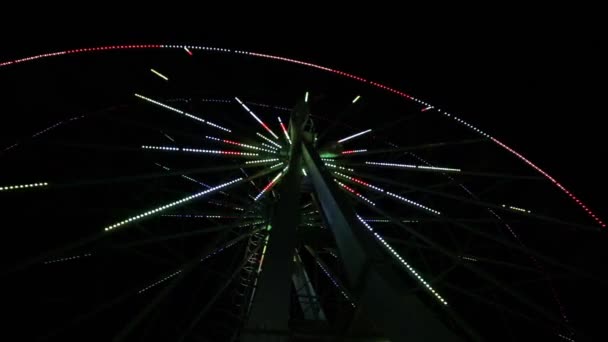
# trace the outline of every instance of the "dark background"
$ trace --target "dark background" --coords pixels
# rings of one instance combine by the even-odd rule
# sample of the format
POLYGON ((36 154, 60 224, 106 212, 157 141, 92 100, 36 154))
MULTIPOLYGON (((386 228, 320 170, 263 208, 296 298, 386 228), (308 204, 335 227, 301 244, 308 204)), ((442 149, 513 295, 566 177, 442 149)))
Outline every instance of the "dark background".
MULTIPOLYGON (((276 26, 266 29, 232 20, 212 28, 199 26, 193 21, 188 28, 174 26, 161 20, 155 25, 115 26, 111 19, 94 29, 75 22, 64 30, 49 26, 42 26, 30 33, 23 31, 13 35, 5 34, 0 53, 0 61, 65 49, 113 44, 180 43, 235 48, 290 57, 338 69, 400 89, 458 115, 509 145, 547 171, 605 219, 608 212, 605 207, 604 194, 608 187, 604 177, 604 109, 606 65, 605 44, 600 27, 591 18, 570 16, 567 20, 524 19, 507 15, 502 21, 491 17, 475 22, 464 20, 444 26, 430 15, 419 14, 428 20, 418 25, 405 25, 411 15, 398 18, 379 18, 381 25, 361 20, 319 27, 314 18, 295 23, 276 22, 276 26)), ((1 133, 9 136, 12 123, 6 112, 1 133)), ((604 260, 589 260, 594 265, 601 268, 604 260)), ((30 67, 26 64, 18 67, 25 69, 30 67)))
POLYGON ((63 28, 50 24, 31 31, 20 30, 18 35, 6 35, 0 51, 0 59, 6 60, 34 54, 71 48, 126 43, 187 43, 242 49, 296 58, 345 71, 387 84, 450 111, 471 122, 509 145, 550 173, 598 212, 606 214, 603 196, 608 187, 603 178, 604 135, 606 56, 600 22, 595 20, 590 9, 586 14, 572 11, 567 17, 552 14, 522 13, 515 15, 510 11, 490 16, 456 19, 446 22, 441 18, 422 20, 412 23, 410 17, 375 17, 367 21, 341 17, 336 21, 308 19, 299 25, 278 17, 241 22, 236 18, 212 25, 204 21, 179 20, 170 25, 165 21, 143 24, 120 25, 112 20, 91 23, 84 19, 63 23, 68 26, 63 28))

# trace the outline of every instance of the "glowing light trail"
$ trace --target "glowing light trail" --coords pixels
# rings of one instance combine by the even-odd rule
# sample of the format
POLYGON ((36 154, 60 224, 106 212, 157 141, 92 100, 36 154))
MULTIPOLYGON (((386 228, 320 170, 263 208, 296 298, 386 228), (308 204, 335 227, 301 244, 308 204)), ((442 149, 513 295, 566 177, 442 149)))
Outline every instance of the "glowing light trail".
POLYGON ((207 194, 212 193, 218 190, 238 182, 244 178, 238 178, 233 180, 216 186, 190 196, 184 198, 177 201, 172 202, 157 208, 145 212, 136 216, 131 217, 106 227, 104 230, 108 231, 141 219, 165 210, 187 202, 207 194))
POLYGON ((372 129, 368 129, 368 130, 357 133, 347 137, 337 141, 339 142, 337 143, 342 143, 349 140, 360 136, 368 133, 372 131, 372 129))
POLYGON ((392 255, 395 258, 406 268, 408 272, 412 275, 431 293, 443 304, 446 305, 448 304, 446 300, 427 283, 418 273, 415 269, 414 269, 377 233, 374 230, 370 225, 357 214, 356 216, 359 220, 374 236, 377 240, 381 242, 384 246, 392 255))
POLYGON ((254 201, 256 201, 268 191, 278 180, 283 174, 283 171, 281 171, 263 188, 257 196, 255 196, 254 201))
POLYGON ((190 118, 206 124, 215 128, 217 128, 227 132, 231 132, 231 130, 208 121, 188 113, 160 102, 144 96, 139 94, 135 93, 135 96, 148 102, 159 106, 190 118))
POLYGON ((259 118, 254 112, 237 97, 235 97, 235 98, 240 105, 259 123, 260 123, 265 130, 271 134, 274 138, 278 140, 279 139, 277 135, 260 119, 259 118))
POLYGON ((167 78, 169 77, 167 77, 159 72, 153 69, 150 69, 151 73, 152 72, 158 76, 166 81, 170 80, 167 78))

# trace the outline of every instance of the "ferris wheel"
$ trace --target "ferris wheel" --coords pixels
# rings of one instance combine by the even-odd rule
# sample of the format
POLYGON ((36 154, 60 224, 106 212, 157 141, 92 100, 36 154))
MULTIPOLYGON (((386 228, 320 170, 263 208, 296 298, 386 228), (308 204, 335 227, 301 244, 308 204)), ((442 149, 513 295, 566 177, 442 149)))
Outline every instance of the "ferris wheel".
POLYGON ((0 81, 9 84, 34 67, 26 83, 66 76, 76 106, 54 99, 59 89, 31 106, 14 99, 34 133, 0 147, 3 172, 0 194, 5 222, 14 222, 4 238, 7 252, 2 274, 15 324, 28 324, 27 340, 55 340, 85 336, 88 340, 266 341, 297 340, 391 341, 579 340, 585 336, 571 321, 560 290, 561 277, 592 280, 594 276, 560 258, 560 251, 581 233, 598 234, 607 226, 599 216, 550 174, 482 128, 428 102, 381 83, 341 71, 285 57, 239 50, 189 45, 118 45, 54 52, 0 63, 0 81), (550 229, 551 240, 538 233, 550 229), (32 107, 46 112, 31 114, 32 107))

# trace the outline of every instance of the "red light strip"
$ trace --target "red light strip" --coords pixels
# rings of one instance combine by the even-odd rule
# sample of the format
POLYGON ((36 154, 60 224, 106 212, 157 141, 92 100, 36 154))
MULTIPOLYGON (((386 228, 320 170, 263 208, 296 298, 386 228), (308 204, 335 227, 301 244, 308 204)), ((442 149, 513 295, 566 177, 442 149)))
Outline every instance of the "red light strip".
MULTIPOLYGON (((77 49, 41 54, 9 61, 0 62, 0 67, 12 65, 49 57, 72 54, 90 52, 115 50, 175 48, 181 49, 186 48, 219 52, 226 52, 271 59, 302 65, 330 72, 362 82, 390 92, 402 97, 416 102, 427 107, 431 105, 427 102, 418 99, 406 93, 377 82, 369 81, 364 78, 334 69, 294 59, 271 55, 238 50, 198 46, 176 45, 146 44, 141 44, 137 45, 116 45, 88 48, 77 49)), ((591 216, 601 227, 606 227, 606 224, 596 215, 581 201, 554 179, 544 171, 512 149, 489 135, 473 126, 445 111, 435 108, 438 112, 463 124, 485 137, 489 138, 500 146, 517 156, 522 160, 542 174, 564 192, 591 216)), ((262 126, 270 132, 268 127, 262 123, 262 126)), ((277 140, 278 137, 272 133, 277 140)))
POLYGON ((491 136, 491 140, 513 154, 547 178, 549 180, 567 195, 584 210, 585 210, 590 217, 598 223, 601 227, 605 228, 606 224, 594 213, 581 201, 574 195, 551 176, 539 167, 530 161, 522 155, 503 143, 496 139, 491 136))
POLYGON ((283 173, 283 171, 282 171, 274 177, 261 191, 254 199, 254 201, 256 201, 267 191, 274 185, 283 173))
POLYGON ((352 193, 356 195, 357 194, 359 193, 355 191, 355 190, 348 186, 342 183, 338 182, 338 184, 342 186, 343 188, 352 193))
POLYGON ((370 200, 350 187, 343 183, 335 179, 334 179, 338 184, 349 192, 360 198, 374 206, 375 206, 375 203, 370 200))
POLYGON ((221 141, 227 144, 229 144, 251 149, 264 151, 274 153, 276 153, 276 151, 262 148, 254 146, 241 143, 225 139, 221 141))
POLYGON ((230 140, 217 138, 218 137, 206 136, 207 139, 220 142, 227 144, 233 145, 246 148, 263 151, 273 153, 277 153, 276 150, 272 150, 259 147, 251 145, 245 144, 230 140))
POLYGON ((289 136, 289 134, 280 117, 278 117, 278 120, 280 124, 280 128, 281 127, 284 134, 286 138, 286 139, 290 145, 292 144, 291 140, 289 136))
POLYGON ((202 149, 186 148, 182 148, 166 146, 158 146, 142 145, 141 147, 142 149, 161 150, 173 151, 192 152, 196 153, 217 154, 229 155, 250 156, 258 156, 258 153, 244 152, 236 151, 216 150, 202 149))
POLYGON ((235 98, 240 105, 259 123, 263 126, 265 130, 271 134, 274 138, 278 140, 278 136, 260 119, 259 118, 254 112, 237 97, 235 97, 235 98))
POLYGON ((368 151, 365 149, 362 149, 358 150, 347 150, 342 152, 341 154, 345 155, 346 154, 351 154, 364 152, 368 151))

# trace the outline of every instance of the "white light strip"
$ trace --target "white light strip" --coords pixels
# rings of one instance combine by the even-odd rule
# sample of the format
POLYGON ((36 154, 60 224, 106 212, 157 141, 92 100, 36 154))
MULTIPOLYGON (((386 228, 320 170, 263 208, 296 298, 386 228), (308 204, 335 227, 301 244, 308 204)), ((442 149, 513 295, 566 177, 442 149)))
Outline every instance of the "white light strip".
POLYGON ((258 132, 256 132, 256 135, 260 136, 260 137, 269 142, 280 149, 283 147, 279 144, 275 142, 258 132))
MULTIPOLYGON (((180 175, 181 177, 190 181, 198 184, 203 186, 208 189, 208 188, 212 188, 209 185, 197 180, 185 175, 180 175)), ((158 163, 156 163, 154 164, 168 171, 171 171, 171 169, 158 163)), ((226 192, 222 191, 219 192, 222 194, 228 196, 228 195, 226 192)))
POLYGON ((326 162, 324 162, 325 166, 327 166, 332 168, 336 168, 342 170, 354 172, 354 169, 348 168, 342 166, 338 166, 338 165, 326 162))
POLYGON ((274 138, 278 140, 279 139, 277 135, 260 119, 257 116, 254 112, 237 97, 235 97, 235 98, 240 105, 259 123, 263 126, 263 128, 271 134, 274 138))
POLYGON ((279 160, 279 158, 272 158, 270 159, 255 160, 247 161, 246 160, 245 164, 256 164, 269 163, 274 162, 279 160))
MULTIPOLYGON (((392 222, 391 220, 387 219, 365 219, 366 222, 371 223, 388 223, 392 222)), ((416 220, 403 220, 400 222, 407 223, 416 223, 420 221, 416 220)))
POLYGON ((342 143, 349 140, 360 136, 368 133, 372 131, 372 129, 368 129, 368 130, 363 131, 352 135, 347 137, 337 141, 339 142, 337 143, 342 143))
POLYGON ((135 93, 134 95, 139 98, 159 106, 190 118, 227 132, 231 132, 231 130, 210 122, 198 117, 176 108, 172 107, 160 102, 149 98, 139 94, 135 93))
POLYGON ((447 301, 438 293, 418 274, 416 270, 411 267, 382 237, 377 233, 374 230, 370 225, 357 214, 357 217, 362 224, 371 232, 372 232, 376 239, 381 242, 388 251, 404 266, 405 266, 409 273, 414 276, 417 280, 425 286, 427 290, 433 294, 442 304, 447 305, 447 301))
POLYGON ((28 184, 14 185, 0 186, 0 191, 5 191, 22 189, 26 189, 36 187, 41 187, 48 186, 48 183, 44 182, 42 183, 32 183, 28 184))
POLYGON ((184 198, 180 200, 172 202, 160 207, 148 211, 136 216, 129 218, 106 227, 104 230, 108 231, 124 225, 141 219, 167 209, 186 202, 199 197, 216 191, 220 189, 240 181, 244 178, 238 178, 229 182, 221 184, 190 196, 184 198))
POLYGON ((558 333, 557 335, 563 339, 571 342, 575 342, 575 340, 573 339, 558 333))
POLYGON ((166 81, 170 80, 165 76, 159 72, 153 69, 150 69, 151 73, 152 72, 166 81))
POLYGON ((376 204, 367 198, 356 191, 350 187, 341 182, 336 179, 333 180, 336 182, 343 188, 349 192, 362 199, 372 205, 375 206, 376 204))
POLYGON ((277 151, 273 146, 272 150, 259 147, 242 143, 230 140, 217 138, 217 137, 206 136, 207 139, 220 142, 229 145, 242 147, 257 150, 273 153, 277 153, 277 151))
POLYGON ((273 151, 278 151, 278 148, 274 146, 264 142, 261 142, 262 145, 269 148, 275 150, 273 151))
POLYGON ((363 181, 357 178, 351 177, 347 175, 338 172, 334 172, 335 174, 352 181, 357 184, 359 184, 385 194, 406 203, 428 211, 437 215, 441 215, 442 214, 438 211, 406 198, 391 192, 385 190, 363 181))
POLYGON ((254 201, 256 201, 267 191, 272 187, 283 174, 283 171, 281 171, 259 192, 257 196, 255 196, 254 201))
POLYGON ((60 262, 68 261, 82 258, 91 256, 92 255, 91 253, 87 253, 87 254, 61 258, 44 262, 44 264, 50 264, 60 262))
POLYGON ((292 142, 289 136, 289 134, 280 117, 278 117, 278 120, 282 129, 283 132, 289 144, 292 145, 292 142))
POLYGON ((170 140, 170 141, 175 142, 175 140, 171 137, 165 133, 163 133, 164 136, 170 140))
POLYGON ((367 152, 367 149, 359 149, 357 150, 347 150, 342 152, 341 154, 344 155, 350 154, 357 153, 367 152))
POLYGON ((226 155, 253 156, 257 156, 260 154, 251 152, 231 151, 217 150, 201 149, 185 148, 181 148, 162 146, 158 146, 142 145, 141 147, 142 149, 161 150, 177 151, 186 152, 198 153, 215 154, 226 155))
POLYGON ((144 292, 153 287, 173 277, 182 272, 182 270, 179 270, 165 277, 146 287, 139 291, 137 292, 140 293, 144 292))
POLYGON ((462 170, 460 169, 453 168, 439 167, 427 166, 423 166, 408 164, 384 163, 386 162, 373 162, 367 161, 364 163, 370 165, 385 166, 403 168, 423 169, 428 170, 446 171, 455 172, 459 172, 462 170))
POLYGON ((307 172, 306 174, 305 168, 302 168, 302 172, 304 176, 307 176, 307 172))
MULTIPOLYGON (((508 206, 508 208, 513 210, 525 213, 532 213, 530 212, 532 211, 528 210, 521 208, 512 206, 508 206)), ((506 207, 507 207, 504 203, 502 206, 503 208, 506 207)))
POLYGON ((318 260, 315 260, 317 264, 322 270, 330 280, 336 288, 340 291, 344 298, 348 300, 354 308, 356 305, 349 296, 335 280, 327 270, 323 266, 318 260))
POLYGON ((478 260, 474 258, 465 256, 460 256, 462 259, 470 261, 477 262, 478 260))
POLYGON ((234 219, 242 217, 251 218, 259 218, 259 216, 240 216, 218 215, 208 215, 188 214, 166 214, 160 216, 165 217, 169 217, 190 218, 204 218, 225 219, 234 219))
POLYGON ((309 94, 308 90, 305 94, 305 102, 308 102, 309 94))
POLYGON ((352 102, 353 104, 357 102, 360 98, 362 96, 358 95, 357 95, 352 102))
POLYGON ((436 170, 441 171, 445 171, 458 172, 462 171, 460 169, 452 168, 441 167, 423 166, 419 166, 416 168, 421 169, 436 170))
MULTIPOLYGON (((42 130, 32 135, 32 137, 36 137, 54 128, 55 128, 63 123, 63 121, 59 121, 53 125, 42 130)), ((75 118, 70 119, 71 120, 75 118)))
POLYGON ((438 211, 430 208, 418 203, 401 196, 391 192, 386 191, 386 194, 393 197, 398 199, 406 203, 413 205, 431 212, 437 215, 441 215, 442 214, 438 211))

